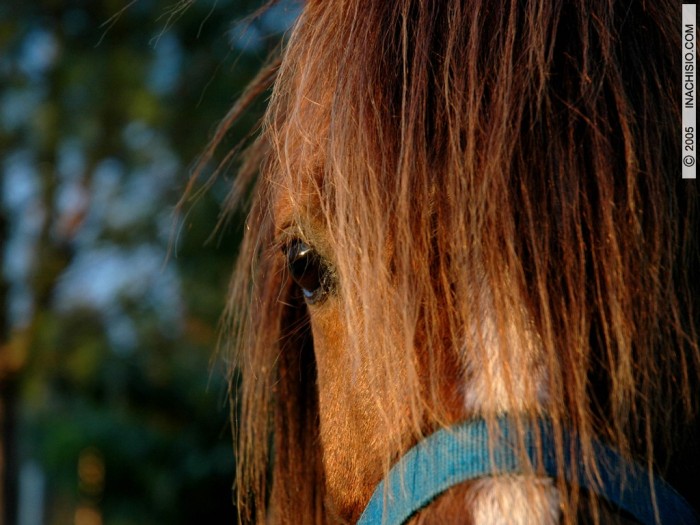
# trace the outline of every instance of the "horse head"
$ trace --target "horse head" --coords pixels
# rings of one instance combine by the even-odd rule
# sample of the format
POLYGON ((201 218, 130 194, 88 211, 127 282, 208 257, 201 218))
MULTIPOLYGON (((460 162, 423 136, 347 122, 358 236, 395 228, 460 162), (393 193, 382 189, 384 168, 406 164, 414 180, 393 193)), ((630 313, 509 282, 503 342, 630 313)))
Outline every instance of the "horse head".
MULTIPOLYGON (((279 57, 260 76, 251 94, 273 86, 260 137, 249 151, 231 201, 233 208, 250 197, 251 205, 228 308, 237 401, 238 499, 244 519, 274 523, 356 522, 380 480, 407 450, 431 433, 477 417, 492 427, 503 417, 536 422, 546 416, 561 470, 574 468, 594 486, 601 476, 594 442, 604 440, 624 458, 670 472, 684 488, 680 464, 699 465, 700 455, 678 460, 698 396, 699 355, 690 265, 697 260, 696 187, 679 181, 680 11, 678 3, 629 1, 555 2, 470 0, 370 2, 308 0, 279 57), (567 465, 566 432, 576 436, 581 453, 567 465)), ((566 477, 545 475, 532 460, 516 474, 483 477, 456 485, 411 518, 421 523, 573 523, 583 515, 605 516, 605 502, 566 477)))

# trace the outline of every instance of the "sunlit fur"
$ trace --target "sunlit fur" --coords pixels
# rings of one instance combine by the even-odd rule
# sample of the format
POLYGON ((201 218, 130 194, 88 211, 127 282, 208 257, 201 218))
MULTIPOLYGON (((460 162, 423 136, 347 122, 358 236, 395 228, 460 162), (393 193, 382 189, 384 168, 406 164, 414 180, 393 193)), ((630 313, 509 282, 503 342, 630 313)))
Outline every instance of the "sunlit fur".
MULTIPOLYGON (((548 414, 558 430, 565 426, 582 437, 586 463, 572 466, 596 481, 589 445, 592 435, 609 441, 625 455, 675 474, 683 490, 682 464, 698 466, 698 454, 678 458, 697 401, 699 357, 691 266, 698 263, 696 183, 680 181, 680 2, 674 1, 396 0, 309 0, 278 61, 271 63, 220 127, 209 156, 246 103, 274 83, 261 135, 246 155, 229 203, 231 210, 252 199, 228 308, 237 444, 237 499, 243 521, 275 523, 320 523, 356 520, 376 483, 405 450, 435 428, 475 416, 548 414), (307 306, 287 273, 283 247, 297 237, 313 246, 330 264, 338 285, 322 302, 307 306)), ((575 522, 584 513, 600 519, 599 501, 560 480, 550 481, 531 471, 520 477, 484 480, 453 489, 415 519, 420 523, 445 523, 438 513, 469 523, 575 522)))

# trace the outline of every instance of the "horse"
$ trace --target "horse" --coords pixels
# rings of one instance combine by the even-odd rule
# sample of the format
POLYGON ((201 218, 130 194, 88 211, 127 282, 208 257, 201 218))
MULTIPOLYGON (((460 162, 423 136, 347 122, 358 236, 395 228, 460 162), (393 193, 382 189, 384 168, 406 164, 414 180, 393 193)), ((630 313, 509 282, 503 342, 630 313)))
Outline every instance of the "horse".
MULTIPOLYGON (((205 158, 210 159, 244 109, 259 97, 270 97, 258 134, 244 154, 228 153, 240 162, 226 210, 247 212, 244 235, 233 274, 224 324, 230 353, 236 447, 236 500, 242 521, 258 523, 357 523, 380 482, 406 455, 432 435, 476 419, 488 428, 486 456, 493 461, 500 422, 507 420, 519 466, 515 471, 489 473, 455 484, 410 513, 409 523, 630 523, 631 518, 594 489, 603 483, 605 465, 598 460, 601 442, 627 465, 639 465, 642 479, 664 477, 697 508, 700 499, 691 474, 700 472, 697 417, 700 368, 697 305, 698 287, 691 274, 698 262, 697 184, 680 180, 680 7, 678 1, 609 0, 536 2, 532 0, 396 0, 392 1, 307 0, 289 36, 220 125, 205 158), (555 456, 555 471, 545 471, 537 457, 555 456), (534 454, 521 453, 527 443, 536 443, 534 454)), ((652 483, 638 499, 651 501, 655 514, 661 506, 652 483)), ((378 493, 381 506, 390 504, 387 487, 378 493)), ((624 472, 615 484, 635 483, 624 472)))

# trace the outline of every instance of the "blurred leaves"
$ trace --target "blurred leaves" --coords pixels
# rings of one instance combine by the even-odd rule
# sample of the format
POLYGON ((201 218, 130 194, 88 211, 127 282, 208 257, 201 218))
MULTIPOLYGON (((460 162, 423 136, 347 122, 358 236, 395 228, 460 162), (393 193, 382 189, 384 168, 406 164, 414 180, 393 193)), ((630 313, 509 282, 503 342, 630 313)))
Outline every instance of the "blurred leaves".
MULTIPOLYGON (((254 12, 257 2, 234 0, 102 0, 16 0, 0 4, 0 168, 4 211, 9 223, 9 238, 5 248, 4 270, 9 286, 9 311, 13 328, 11 346, 21 364, 19 453, 23 464, 37 464, 46 481, 45 524, 99 521, 110 524, 235 523, 235 509, 230 498, 234 469, 224 371, 212 361, 227 282, 238 241, 237 226, 218 232, 213 242, 204 243, 212 235, 227 188, 227 174, 173 223, 173 211, 194 163, 214 129, 294 17, 296 9, 284 2, 264 16, 237 25, 236 21, 254 12)), ((241 140, 259 116, 260 106, 247 115, 228 140, 231 145, 241 140)))

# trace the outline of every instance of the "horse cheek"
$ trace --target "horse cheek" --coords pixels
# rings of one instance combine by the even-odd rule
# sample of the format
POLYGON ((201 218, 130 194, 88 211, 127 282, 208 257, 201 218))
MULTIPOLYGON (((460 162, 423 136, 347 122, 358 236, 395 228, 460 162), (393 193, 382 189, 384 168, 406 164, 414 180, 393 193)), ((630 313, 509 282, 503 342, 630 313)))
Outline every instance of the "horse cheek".
POLYGON ((347 351, 347 336, 339 307, 330 302, 312 310, 311 319, 318 378, 320 435, 326 483, 326 504, 330 513, 341 519, 353 521, 358 518, 374 486, 381 480, 381 438, 377 435, 378 413, 372 406, 366 371, 357 365, 347 351))

